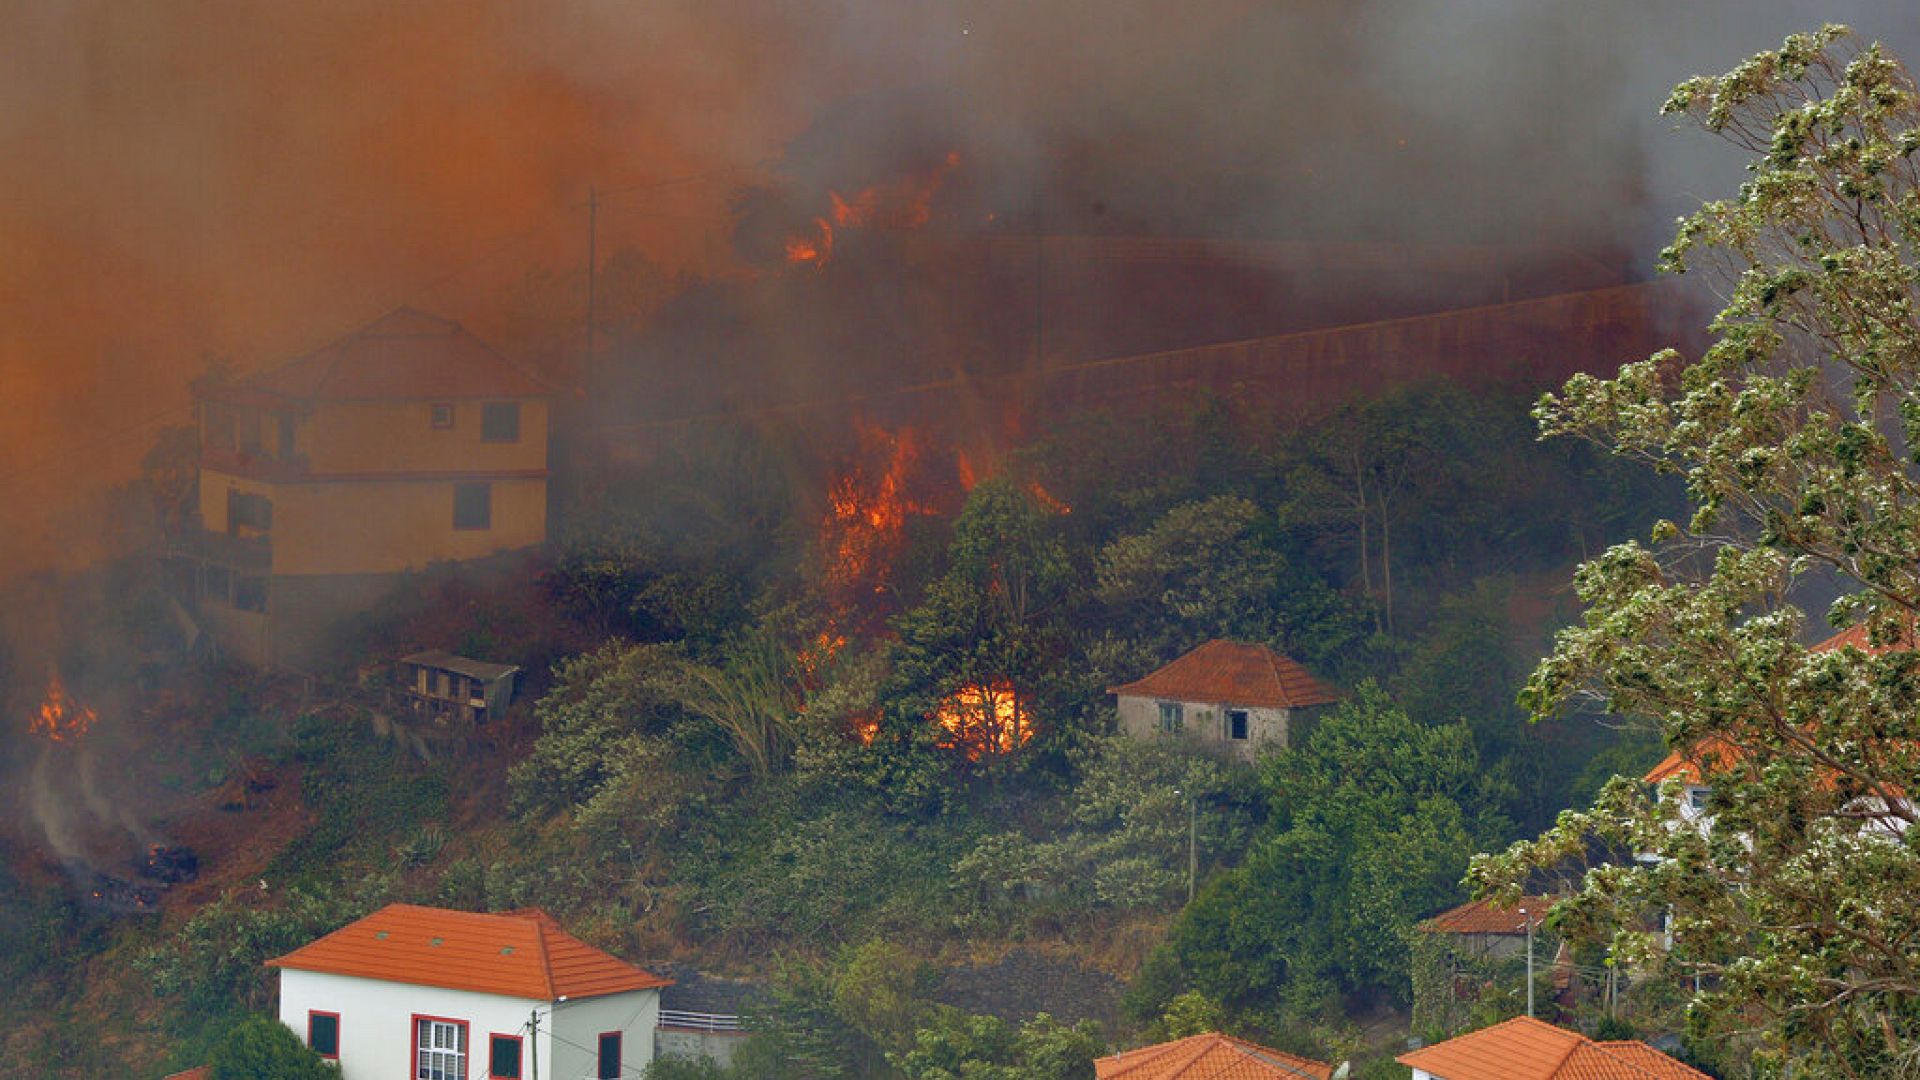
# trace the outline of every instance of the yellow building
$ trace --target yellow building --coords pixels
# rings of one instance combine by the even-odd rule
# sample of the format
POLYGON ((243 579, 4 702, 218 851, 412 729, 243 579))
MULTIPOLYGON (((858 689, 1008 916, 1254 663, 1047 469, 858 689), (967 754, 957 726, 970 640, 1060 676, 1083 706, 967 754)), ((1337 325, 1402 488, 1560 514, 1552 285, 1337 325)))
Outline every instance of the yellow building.
POLYGON ((323 645, 328 628, 371 603, 401 574, 436 562, 469 560, 542 543, 546 532, 549 392, 457 323, 403 308, 326 347, 274 370, 200 393, 202 449, 199 483, 201 532, 191 546, 201 616, 228 651, 257 663, 299 665, 323 645))

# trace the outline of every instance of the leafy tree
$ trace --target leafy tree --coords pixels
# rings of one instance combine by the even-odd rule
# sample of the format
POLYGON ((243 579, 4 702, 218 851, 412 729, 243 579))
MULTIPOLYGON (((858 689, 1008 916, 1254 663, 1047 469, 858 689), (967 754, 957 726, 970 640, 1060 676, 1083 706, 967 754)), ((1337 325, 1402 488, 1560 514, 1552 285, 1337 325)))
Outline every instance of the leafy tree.
POLYGON ((1309 1019, 1344 995, 1404 995, 1406 987, 1406 932, 1414 921, 1451 901, 1470 854, 1505 829, 1465 724, 1426 728, 1412 721, 1370 683, 1315 729, 1305 744, 1269 759, 1263 778, 1273 815, 1241 866, 1214 879, 1173 925, 1164 949, 1150 961, 1134 994, 1135 1007, 1155 1010, 1176 991, 1191 988, 1232 1007, 1260 1007, 1278 995, 1292 1019, 1309 1019))
POLYGON ((946 573, 930 585, 922 603, 896 620, 901 642, 896 655, 896 691, 905 717, 916 723, 932 712, 936 701, 965 687, 996 694, 1009 685, 1017 696, 1011 717, 1003 718, 988 707, 980 718, 983 736, 967 749, 972 753, 1022 745, 1036 732, 1035 709, 1059 685, 1058 661, 1065 649, 1063 614, 1074 594, 1072 566, 1054 513, 1004 476, 976 486, 954 525, 946 573))
POLYGON ((214 1048, 209 1064, 213 1080, 334 1080, 338 1072, 298 1038, 294 1032, 274 1018, 253 1014, 234 1026, 214 1048))
POLYGON ((1017 1029, 997 1017, 970 1015, 951 1008, 939 1010, 933 1023, 918 1032, 911 1050, 888 1057, 906 1080, 1089 1080, 1094 1074, 1092 1060, 1104 1053, 1104 1044, 1091 1021, 1068 1026, 1041 1012, 1017 1029))
POLYGON ((1905 68, 1876 45, 1857 47, 1832 25, 1755 56, 1726 75, 1682 82, 1664 106, 1749 155, 1751 176, 1734 197, 1708 203, 1684 222, 1661 260, 1672 271, 1715 270, 1732 276, 1730 301, 1712 324, 1715 343, 1691 364, 1672 351, 1626 366, 1610 381, 1578 376, 1535 410, 1545 434, 1589 437, 1623 457, 1684 478, 1695 511, 1687 522, 1657 524, 1650 545, 1624 543, 1580 567, 1574 583, 1588 610, 1531 676, 1525 702, 1542 717, 1589 693, 1615 712, 1657 723, 1669 747, 1695 756, 1709 773, 1716 815, 1711 830, 1675 827, 1675 800, 1656 800, 1630 778, 1615 778, 1590 812, 1565 815, 1547 835, 1475 864, 1480 888, 1516 893, 1530 871, 1586 856, 1596 843, 1653 857, 1595 866, 1554 918, 1579 936, 1611 936, 1620 959, 1703 979, 1688 1020, 1696 1036, 1758 1030, 1757 1060, 1795 1075, 1888 1075, 1912 1067, 1920 1040, 1920 925, 1913 917, 1920 867, 1912 792, 1920 786, 1920 657, 1907 648, 1920 599, 1920 255, 1920 94, 1905 68), (1809 650, 1804 607, 1837 593, 1827 621, 1858 630, 1857 647, 1809 650), (1651 929, 1671 917, 1670 951, 1651 929))
POLYGON ((1363 636, 1360 614, 1312 572, 1293 563, 1277 545, 1275 522, 1252 501, 1236 496, 1219 496, 1174 507, 1143 533, 1119 537, 1102 548, 1097 576, 1100 597, 1127 631, 1144 640, 1156 660, 1163 661, 1205 639, 1220 637, 1266 642, 1315 664, 1352 649, 1363 636))

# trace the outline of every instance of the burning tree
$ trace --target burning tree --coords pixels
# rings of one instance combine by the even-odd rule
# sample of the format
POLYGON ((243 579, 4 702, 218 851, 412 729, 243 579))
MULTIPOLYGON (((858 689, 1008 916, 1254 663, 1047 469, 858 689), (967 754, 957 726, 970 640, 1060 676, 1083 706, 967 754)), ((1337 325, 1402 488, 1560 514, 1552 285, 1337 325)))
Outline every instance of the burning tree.
POLYGON ((926 714, 937 742, 977 760, 1008 753, 1028 743, 1037 733, 1033 704, 1041 686, 1052 681, 1052 659, 1059 654, 1060 617, 1072 596, 1072 568, 1058 532, 1060 519, 1018 485, 1003 478, 980 483, 955 522, 947 572, 930 586, 923 603, 896 621, 901 637, 895 675, 905 689, 925 695, 933 702, 926 714))

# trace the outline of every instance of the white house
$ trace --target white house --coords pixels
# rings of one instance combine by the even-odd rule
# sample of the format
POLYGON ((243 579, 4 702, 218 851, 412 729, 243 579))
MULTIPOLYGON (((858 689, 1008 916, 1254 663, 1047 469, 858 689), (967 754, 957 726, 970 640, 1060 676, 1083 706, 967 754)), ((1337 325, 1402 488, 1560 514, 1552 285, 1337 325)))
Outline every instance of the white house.
POLYGON ((1339 700, 1339 692, 1314 676, 1298 663, 1264 645, 1215 640, 1206 643, 1139 680, 1108 690, 1117 697, 1121 731, 1136 739, 1184 737, 1244 759, 1253 759, 1264 745, 1283 749, 1316 711, 1339 700))
POLYGON ((337 1062, 344 1080, 515 1080, 519 1078, 637 1078, 653 1059, 660 989, 671 983, 568 935, 553 918, 537 908, 489 915, 396 903, 268 963, 280 969, 280 1019, 323 1056, 337 1062))

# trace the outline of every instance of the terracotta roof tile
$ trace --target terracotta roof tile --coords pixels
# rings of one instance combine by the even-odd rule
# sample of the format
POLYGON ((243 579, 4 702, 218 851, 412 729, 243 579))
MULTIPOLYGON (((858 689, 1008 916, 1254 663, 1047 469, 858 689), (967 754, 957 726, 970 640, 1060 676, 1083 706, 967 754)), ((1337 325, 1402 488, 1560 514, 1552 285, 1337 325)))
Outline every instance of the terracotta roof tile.
POLYGON ((670 985, 670 981, 626 963, 566 933, 552 917, 537 908, 489 915, 396 903, 267 963, 280 967, 504 995, 543 1001, 589 997, 670 985))
POLYGON ((1439 1080, 1708 1080, 1707 1076, 1640 1042, 1595 1042, 1575 1032, 1526 1017, 1517 1018, 1396 1057, 1397 1062, 1424 1071, 1439 1080))
POLYGON ((1332 1066, 1217 1033, 1209 1033, 1149 1046, 1098 1059, 1094 1063, 1097 1080, 1307 1080, 1330 1080, 1332 1066))
POLYGON ((1263 645, 1213 639, 1141 679, 1109 690, 1112 694, 1274 708, 1297 708, 1334 703, 1340 699, 1339 691, 1316 678, 1297 662, 1263 645))
POLYGON ((1497 907, 1487 900, 1471 901, 1440 913, 1418 924, 1418 930, 1434 933, 1467 934, 1502 934, 1525 935, 1528 917, 1537 927, 1557 898, 1544 896, 1528 896, 1519 899, 1509 906, 1497 907), (1519 913, 1523 908, 1530 914, 1525 917, 1519 913))
POLYGON ((203 1065, 167 1075, 163 1080, 210 1080, 212 1074, 210 1066, 203 1065))
POLYGON ((272 401, 364 400, 543 397, 551 392, 457 323, 403 307, 330 344, 286 364, 209 393, 209 397, 255 404, 272 401))

